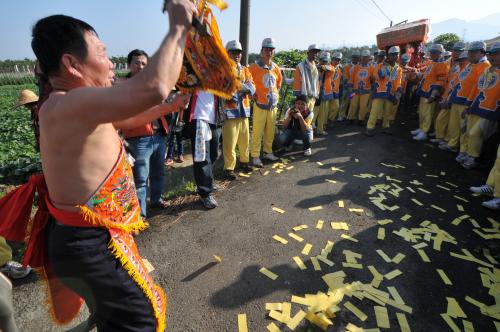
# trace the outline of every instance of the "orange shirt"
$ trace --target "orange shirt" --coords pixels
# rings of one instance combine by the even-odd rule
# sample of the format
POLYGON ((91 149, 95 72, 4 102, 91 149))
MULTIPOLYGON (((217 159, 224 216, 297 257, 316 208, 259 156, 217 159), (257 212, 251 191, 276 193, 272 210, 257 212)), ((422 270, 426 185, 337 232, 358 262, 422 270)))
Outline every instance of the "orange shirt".
POLYGON ((333 98, 336 99, 340 98, 340 89, 342 74, 342 69, 340 65, 338 65, 335 67, 331 66, 334 68, 334 73, 332 77, 332 84, 333 94, 333 98))
POLYGON ((375 76, 374 91, 372 97, 375 98, 384 98, 391 99, 395 98, 396 92, 401 91, 402 81, 402 68, 397 64, 391 67, 387 64, 381 63, 376 67, 375 76))
POLYGON ((353 67, 352 72, 350 76, 349 84, 353 87, 353 92, 360 94, 366 94, 371 92, 371 88, 372 86, 371 81, 374 76, 374 67, 368 64, 366 65, 358 64, 353 67))
POLYGON ((485 69, 489 67, 490 64, 485 57, 476 64, 469 64, 460 72, 457 83, 455 85, 450 97, 450 102, 456 104, 465 105, 469 106, 472 102, 471 98, 471 94, 476 86, 479 80, 480 76, 484 73, 485 69))
POLYGON ((237 118, 244 117, 250 117, 250 95, 255 92, 255 87, 252 76, 250 72, 249 68, 245 67, 240 64, 235 63, 238 74, 239 79, 243 87, 249 90, 250 94, 246 94, 242 95, 239 91, 234 94, 232 98, 228 100, 224 100, 224 112, 227 119, 237 118))
POLYGON ((333 99, 333 77, 335 70, 333 66, 329 65, 322 65, 318 67, 319 73, 320 95, 320 100, 329 100, 333 99))
POLYGON ((493 70, 490 68, 486 68, 480 77, 471 94, 472 100, 473 100, 470 107, 470 113, 474 114, 493 121, 500 121, 500 67, 498 67, 493 70))
POLYGON ((422 81, 420 83, 419 95, 425 98, 431 97, 433 90, 438 90, 439 93, 445 86, 449 70, 450 63, 442 59, 437 60, 439 61, 432 61, 427 67, 423 75, 422 81))
POLYGON ((270 66, 263 64, 261 60, 258 60, 249 67, 249 69, 254 81, 256 89, 257 99, 256 103, 259 108, 270 110, 277 106, 279 98, 279 91, 283 78, 279 66, 273 62, 270 66))

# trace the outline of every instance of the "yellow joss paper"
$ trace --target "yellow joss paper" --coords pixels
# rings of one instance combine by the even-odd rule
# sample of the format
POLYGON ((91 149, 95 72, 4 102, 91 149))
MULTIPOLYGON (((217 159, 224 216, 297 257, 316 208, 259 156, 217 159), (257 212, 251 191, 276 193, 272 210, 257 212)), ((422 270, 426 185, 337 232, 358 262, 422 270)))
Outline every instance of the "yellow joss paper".
POLYGON ((386 235, 385 232, 385 228, 381 227, 379 227, 378 230, 377 239, 382 240, 384 240, 386 235))
POLYGON ((274 323, 270 323, 266 328, 267 328, 268 332, 281 332, 281 331, 274 323))
POLYGON ((406 315, 402 313, 396 313, 396 315, 398 322, 400 326, 401 332, 411 332, 408 321, 407 320, 406 315))
POLYGON ((288 236, 299 242, 301 242, 305 240, 301 237, 293 233, 289 233, 288 236))
POLYGON ((284 214, 285 212, 284 210, 276 207, 273 207, 272 210, 281 214, 284 214))
POLYGON ((453 285, 451 281, 444 271, 441 269, 436 269, 436 270, 445 284, 446 285, 453 285))
POLYGON ((357 317, 362 321, 365 321, 368 317, 367 315, 358 308, 351 303, 351 302, 348 301, 344 303, 344 307, 350 311, 357 317))
POLYGON ((277 235, 275 235, 274 234, 273 239, 283 244, 287 244, 288 242, 289 241, 277 235))
POLYGON ((248 330, 247 319, 246 314, 239 314, 238 317, 238 332, 248 332, 248 330))
POLYGON ((258 271, 263 274, 272 280, 276 280, 278 277, 278 275, 272 272, 266 268, 263 267, 258 271))
POLYGON ((374 309, 376 318, 377 326, 381 328, 390 328, 390 325, 388 316, 388 312, 386 307, 379 306, 375 306, 374 309))
POLYGON ((341 237, 341 238, 355 242, 359 242, 358 240, 346 234, 342 234, 341 237))
POLYGON ((310 206, 309 211, 316 211, 321 210, 324 208, 321 206, 317 206, 313 207, 311 207, 310 206))
POLYGON ((344 201, 340 200, 339 199, 338 204, 339 208, 344 208, 344 201))
POLYGON ((304 247, 301 253, 304 255, 309 255, 310 252, 312 248, 312 244, 307 243, 304 247))
POLYGON ((214 259, 217 263, 221 263, 222 261, 220 257, 216 255, 213 255, 214 259))
POLYGON ((324 220, 318 220, 317 225, 316 223, 316 228, 318 229, 322 229, 324 224, 324 220))

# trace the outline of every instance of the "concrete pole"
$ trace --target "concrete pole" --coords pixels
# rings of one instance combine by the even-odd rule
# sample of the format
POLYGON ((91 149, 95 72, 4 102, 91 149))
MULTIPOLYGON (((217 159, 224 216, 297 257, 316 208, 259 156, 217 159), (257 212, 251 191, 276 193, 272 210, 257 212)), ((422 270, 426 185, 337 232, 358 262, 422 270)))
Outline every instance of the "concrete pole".
POLYGON ((250 12, 250 0, 241 0, 240 17, 240 28, 239 39, 242 45, 243 51, 241 63, 245 66, 248 64, 249 34, 250 12))

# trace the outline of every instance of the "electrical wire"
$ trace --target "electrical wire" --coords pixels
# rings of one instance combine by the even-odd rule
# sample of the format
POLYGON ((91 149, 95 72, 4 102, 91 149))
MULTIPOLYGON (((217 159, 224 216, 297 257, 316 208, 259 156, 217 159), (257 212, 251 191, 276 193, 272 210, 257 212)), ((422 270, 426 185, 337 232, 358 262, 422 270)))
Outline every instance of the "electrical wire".
POLYGON ((388 20, 392 22, 392 21, 385 13, 381 8, 376 2, 375 0, 371 0, 372 2, 379 10, 388 20))
POLYGON ((356 0, 357 3, 361 6, 369 13, 374 17, 381 21, 385 22, 385 20, 378 15, 372 11, 372 9, 368 7, 365 3, 360 0, 356 0))

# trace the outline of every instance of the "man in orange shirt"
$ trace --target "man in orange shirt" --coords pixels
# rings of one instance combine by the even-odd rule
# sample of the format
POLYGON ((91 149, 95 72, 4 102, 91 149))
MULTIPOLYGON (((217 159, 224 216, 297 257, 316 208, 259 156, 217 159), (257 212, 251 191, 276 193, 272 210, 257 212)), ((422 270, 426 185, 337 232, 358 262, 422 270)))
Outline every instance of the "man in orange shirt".
POLYGON ((341 52, 335 52, 333 55, 331 64, 334 70, 332 79, 333 97, 331 101, 331 106, 328 117, 328 120, 333 124, 339 113, 340 107, 340 88, 342 76, 342 69, 340 65, 343 56, 341 52))
POLYGON ((313 123, 317 120, 317 124, 316 131, 318 135, 327 135, 326 129, 326 125, 331 107, 331 103, 334 97, 333 88, 333 76, 335 71, 334 67, 330 65, 331 59, 330 54, 326 51, 320 53, 320 63, 318 67, 319 75, 319 105, 314 108, 313 123))
POLYGON ((254 101, 253 112, 253 130, 251 150, 252 164, 257 167, 264 167, 260 157, 261 147, 263 144, 264 158, 268 160, 275 161, 279 159, 273 154, 272 147, 274 138, 278 99, 279 99, 279 92, 283 79, 279 66, 272 61, 275 53, 275 41, 271 38, 267 38, 262 41, 261 58, 251 65, 249 69, 255 83, 256 91, 253 97, 254 101))
POLYGON ((370 51, 364 49, 361 53, 361 63, 356 65, 353 67, 349 82, 349 89, 351 89, 354 94, 349 108, 348 119, 351 123, 355 118, 359 124, 363 126, 368 111, 368 107, 371 90, 372 82, 374 78, 373 67, 369 65, 370 51))
POLYGON ((449 70, 449 63, 445 61, 442 57, 443 52, 445 51, 443 45, 439 44, 432 44, 430 51, 432 62, 421 76, 422 76, 418 92, 420 97, 418 113, 419 111, 419 128, 411 132, 414 140, 421 141, 427 140, 429 131, 432 125, 433 118, 438 99, 443 92, 446 80, 449 70))
POLYGON ((359 50, 353 50, 351 57, 351 62, 345 65, 342 70, 342 95, 340 105, 340 109, 339 122, 345 119, 348 108, 349 108, 351 93, 349 90, 349 86, 350 76, 352 73, 353 67, 359 63, 360 57, 361 54, 359 50))

